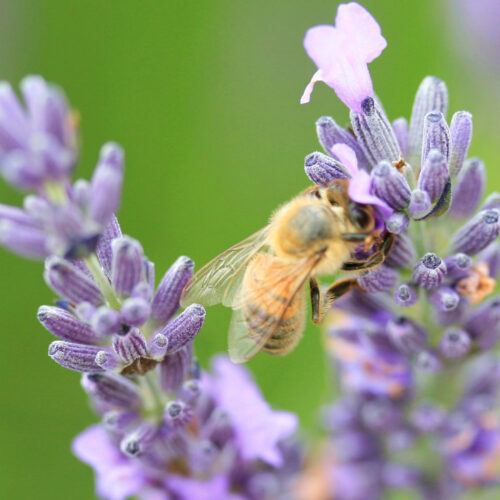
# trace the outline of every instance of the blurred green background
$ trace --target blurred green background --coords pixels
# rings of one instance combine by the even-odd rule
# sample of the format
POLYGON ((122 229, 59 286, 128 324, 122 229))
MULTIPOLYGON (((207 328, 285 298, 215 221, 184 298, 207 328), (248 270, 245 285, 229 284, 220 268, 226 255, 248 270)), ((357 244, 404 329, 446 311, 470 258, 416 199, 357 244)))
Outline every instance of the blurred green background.
MULTIPOLYGON (((308 26, 333 22, 337 2, 330 0, 277 1, 273 0, 152 1, 110 0, 63 1, 51 0, 0 1, 0 77, 17 85, 22 76, 37 72, 64 88, 73 106, 81 112, 82 156, 77 176, 89 178, 102 143, 110 139, 120 142, 126 150, 127 162, 123 201, 119 216, 123 230, 141 241, 159 276, 181 253, 190 256, 199 265, 266 224, 270 212, 309 184, 303 172, 303 156, 318 148, 313 122, 323 114, 333 115, 340 124, 348 121, 348 111, 329 88, 319 83, 310 104, 300 107, 298 99, 315 68, 302 49, 302 38, 308 26)), ((2 339, 0 438, 0 497, 7 499, 88 499, 93 497, 92 471, 71 456, 70 439, 95 420, 80 386, 79 375, 60 368, 45 355, 52 337, 35 321, 38 305, 52 303, 53 297, 41 278, 42 265, 0 251, 2 339)), ((498 188, 500 179, 493 156, 498 146, 498 91, 480 65, 471 66, 455 49, 453 40, 466 34, 450 29, 449 5, 435 1, 368 0, 363 3, 375 15, 389 44, 383 55, 370 66, 375 88, 391 118, 409 115, 415 90, 423 77, 432 73, 447 81, 450 94, 450 110, 467 109, 473 113, 475 131, 472 154, 481 156, 489 167, 490 189, 498 188)), ((249 364, 271 405, 299 413, 305 433, 315 433, 317 407, 328 398, 330 383, 322 352, 319 329, 310 325, 296 351, 281 360, 261 354, 249 364)), ((206 368, 213 353, 225 351, 229 311, 217 306, 209 311, 205 327, 196 342, 197 354, 206 368)), ((21 197, 1 183, 0 201, 17 204, 21 197)), ((488 63, 488 55, 477 53, 488 63)))

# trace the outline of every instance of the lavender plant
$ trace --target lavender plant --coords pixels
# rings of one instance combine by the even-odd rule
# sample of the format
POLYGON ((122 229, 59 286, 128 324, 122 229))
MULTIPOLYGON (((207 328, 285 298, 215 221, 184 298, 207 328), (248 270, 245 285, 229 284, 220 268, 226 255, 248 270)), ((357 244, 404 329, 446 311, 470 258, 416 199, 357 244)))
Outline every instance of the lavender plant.
POLYGON ((409 123, 400 117, 391 124, 373 89, 367 64, 379 56, 387 44, 376 21, 362 6, 352 2, 339 7, 335 26, 317 26, 308 31, 303 45, 318 68, 300 101, 307 102, 317 81, 325 81, 351 110, 351 128, 343 129, 330 117, 320 117, 315 125, 323 151, 306 155, 305 170, 311 181, 322 186, 339 177, 349 177, 349 196, 357 202, 372 205, 377 209, 377 234, 392 232, 397 238, 384 264, 357 277, 358 288, 334 303, 326 324, 325 347, 340 383, 340 398, 321 412, 325 436, 317 450, 310 446, 306 457, 294 436, 298 421, 292 413, 271 410, 245 368, 234 365, 224 356, 215 357, 210 371, 202 371, 193 355, 193 342, 203 326, 205 310, 195 303, 179 313, 181 291, 193 273, 193 261, 180 256, 156 286, 155 270, 138 241, 123 234, 115 214, 119 206, 125 154, 117 144, 105 144, 91 181, 71 181, 78 157, 76 121, 61 91, 38 77, 27 77, 21 84, 24 106, 7 83, 0 84, 0 169, 7 182, 27 192, 22 208, 0 205, 0 243, 23 257, 45 259, 44 279, 57 296, 56 305, 41 305, 37 319, 57 339, 49 345, 49 356, 62 367, 82 373, 81 384, 100 420, 75 438, 72 451, 95 470, 97 496, 107 499, 245 499, 378 500, 394 489, 409 489, 428 500, 449 499, 499 483, 500 476, 499 361, 494 352, 500 336, 500 297, 493 294, 500 265, 500 194, 494 192, 481 203, 486 187, 485 166, 478 158, 467 158, 472 134, 472 116, 463 110, 454 113, 448 125, 448 95, 444 81, 426 76, 417 92, 409 123))

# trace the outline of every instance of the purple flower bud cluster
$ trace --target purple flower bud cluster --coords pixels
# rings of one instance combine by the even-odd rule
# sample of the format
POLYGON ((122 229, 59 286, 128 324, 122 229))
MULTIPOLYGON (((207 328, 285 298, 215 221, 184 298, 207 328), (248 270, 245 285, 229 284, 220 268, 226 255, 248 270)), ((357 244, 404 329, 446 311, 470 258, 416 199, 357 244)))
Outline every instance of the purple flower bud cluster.
POLYGON ((73 258, 84 256, 93 251, 101 234, 120 205, 124 163, 124 153, 118 144, 108 143, 102 147, 97 165, 90 182, 80 179, 72 184, 71 178, 77 159, 77 131, 76 114, 71 112, 61 91, 38 76, 28 76, 21 83, 24 107, 8 83, 0 82, 0 172, 9 184, 24 191, 31 191, 24 199, 22 208, 0 204, 0 244, 13 252, 29 258, 42 259, 52 254, 73 258))
POLYGON ((396 120, 390 131, 382 106, 374 99, 361 105, 361 113, 351 110, 353 135, 342 144, 348 133, 325 116, 318 121, 318 135, 327 155, 322 155, 321 181, 306 168, 309 178, 324 186, 346 171, 350 180, 349 194, 354 202, 370 204, 377 208, 382 234, 393 233, 396 239, 382 266, 357 274, 358 288, 334 303, 325 344, 341 378, 343 398, 325 413, 331 436, 311 470, 303 472, 300 485, 307 491, 334 491, 339 499, 359 500, 385 498, 386 492, 397 487, 416 491, 424 499, 456 498, 467 490, 500 482, 500 440, 498 363, 483 353, 493 350, 500 339, 500 296, 492 296, 499 267, 500 201, 495 192, 481 205, 487 182, 483 161, 466 157, 472 134, 471 114, 461 111, 454 114, 449 126, 446 119, 448 98, 445 84, 434 76, 423 80, 415 98, 409 131, 403 118, 396 120), (334 154, 347 146, 356 155, 358 171, 354 171, 348 157, 334 154), (480 369, 488 362, 492 373, 466 374, 467 364, 480 369), (480 386, 488 376, 490 380, 483 396, 480 386), (402 457, 413 456, 411 466, 402 457), (383 211, 381 201, 392 210, 383 211), (362 187, 361 178, 370 179, 362 187))

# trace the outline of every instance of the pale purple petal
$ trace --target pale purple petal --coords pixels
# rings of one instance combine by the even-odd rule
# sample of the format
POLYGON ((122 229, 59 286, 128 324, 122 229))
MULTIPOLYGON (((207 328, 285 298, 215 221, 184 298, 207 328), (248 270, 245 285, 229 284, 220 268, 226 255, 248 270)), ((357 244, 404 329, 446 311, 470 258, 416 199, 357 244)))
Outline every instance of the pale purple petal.
POLYGON ((245 368, 231 363, 228 358, 221 356, 215 359, 213 363, 213 376, 208 383, 218 404, 228 415, 234 428, 239 450, 244 460, 260 459, 276 467, 281 465, 283 460, 281 452, 278 446, 278 442, 288 437, 295 432, 298 423, 296 415, 286 412, 274 411, 264 399, 245 368))
POLYGON ((198 500, 212 500, 216 499, 225 500, 232 500, 238 498, 230 493, 230 484, 227 476, 223 475, 218 475, 206 481, 193 479, 186 477, 175 475, 171 475, 165 482, 165 486, 181 500, 195 499, 198 500))
POLYGON ((373 88, 371 78, 368 70, 367 63, 378 57, 387 44, 376 21, 363 7, 356 3, 340 4, 338 11, 335 27, 327 25, 314 26, 307 31, 304 41, 304 46, 307 53, 315 63, 318 69, 305 90, 300 103, 309 102, 310 96, 316 81, 323 81, 334 89, 340 99, 352 110, 361 113, 361 102, 367 97, 374 97, 373 88))
POLYGON ((338 158, 339 160, 346 168, 351 177, 357 174, 358 170, 356 154, 355 154, 354 150, 347 145, 338 143, 334 145, 331 149, 332 154, 338 158))
POLYGON ((138 465, 128 459, 113 445, 105 431, 100 425, 93 425, 74 438, 72 445, 73 452, 79 459, 92 467, 96 475, 96 492, 99 497, 111 500, 124 500, 138 494, 145 485, 146 479, 138 465))
POLYGON ((372 180, 369 174, 363 170, 359 170, 356 175, 353 175, 349 183, 348 192, 350 198, 356 202, 362 204, 367 204, 372 205, 378 208, 383 217, 387 218, 391 216, 394 212, 392 208, 388 206, 385 202, 376 196, 371 194, 371 188, 372 180))

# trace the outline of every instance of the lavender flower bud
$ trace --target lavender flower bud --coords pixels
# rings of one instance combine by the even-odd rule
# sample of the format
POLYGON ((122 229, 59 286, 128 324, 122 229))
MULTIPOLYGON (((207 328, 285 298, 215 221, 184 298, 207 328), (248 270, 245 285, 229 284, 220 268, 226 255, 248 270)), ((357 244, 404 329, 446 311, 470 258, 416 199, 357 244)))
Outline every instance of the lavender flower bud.
POLYGON ((493 192, 488 196, 483 205, 481 209, 481 210, 492 209, 496 209, 500 211, 500 193, 496 192, 493 192))
POLYGON ((450 156, 450 132, 445 119, 442 113, 438 111, 430 111, 425 117, 424 124, 422 148, 422 156, 421 161, 424 166, 431 150, 438 150, 444 157, 445 163, 448 164, 450 156))
POLYGON ((474 158, 466 161, 459 176, 454 190, 449 213, 456 217, 468 217, 472 215, 476 209, 483 195, 486 182, 486 173, 484 165, 482 161, 474 158))
POLYGON ((148 350, 150 357, 160 362, 164 357, 167 351, 168 347, 168 340, 166 336, 158 332, 153 338, 148 346, 148 350))
POLYGON ((404 176, 390 163, 386 161, 382 161, 376 165, 372 172, 373 186, 373 191, 375 195, 387 202, 390 206, 396 210, 402 210, 407 207, 410 201, 411 190, 404 176))
POLYGON ((129 325, 138 327, 144 324, 148 320, 151 309, 149 302, 143 298, 134 298, 132 297, 124 301, 120 311, 121 317, 124 322, 129 325))
POLYGON ((447 272, 446 265, 444 261, 433 253, 427 253, 415 266, 413 270, 413 281, 420 287, 429 290, 436 288, 442 283, 447 272))
POLYGON ((495 209, 488 209, 478 213, 456 232, 452 238, 450 244, 453 252, 462 252, 470 255, 474 255, 484 249, 498 237, 500 228, 499 217, 499 211, 495 209))
POLYGON ((177 391, 185 380, 190 368, 192 357, 192 348, 190 343, 174 354, 167 355, 160 364, 159 377, 160 385, 165 392, 169 393, 173 393, 177 391))
POLYGON ((313 183, 322 186, 327 186, 333 179, 342 179, 349 178, 342 164, 336 160, 319 152, 313 152, 305 157, 304 169, 306 174, 313 183))
POLYGON ((439 344, 439 351, 444 358, 455 359, 460 358, 466 355, 470 349, 471 345, 471 340, 467 332, 456 328, 450 328, 444 332, 439 344))
POLYGON ((387 323, 386 330, 389 336, 396 347, 404 353, 411 354, 418 352, 424 348, 427 342, 427 333, 424 328, 411 320, 403 316, 399 316, 399 317, 392 319, 387 323))
POLYGON ((437 406, 428 404, 423 404, 418 407, 412 412, 411 419, 414 426, 421 432, 432 432, 438 429, 445 422, 446 412, 441 408, 437 406))
POLYGON ((158 433, 158 429, 157 426, 150 422, 144 421, 134 430, 123 438, 120 444, 120 450, 126 455, 130 457, 137 457, 143 454, 153 443, 158 433))
POLYGON ((392 126, 396 138, 403 158, 406 158, 408 153, 408 137, 409 133, 407 120, 404 118, 399 118, 393 121, 392 126))
POLYGON ((103 303, 103 297, 99 289, 89 277, 66 260, 53 256, 46 261, 45 266, 44 277, 47 284, 58 294, 76 304, 80 302, 88 302, 94 305, 98 305, 103 303))
POLYGON ((112 373, 96 373, 88 374, 83 375, 81 383, 84 390, 97 402, 111 408, 119 408, 127 410, 131 410, 138 409, 141 403, 141 396, 138 387, 132 382, 125 377, 112 373))
POLYGON ((50 253, 46 234, 43 230, 11 219, 9 220, 0 216, 0 244, 12 252, 27 258, 40 259, 47 257, 50 253))
POLYGON ((386 227, 388 231, 394 234, 400 234, 404 232, 407 228, 409 223, 409 219, 405 214, 401 213, 395 212, 389 218, 386 222, 386 227))
POLYGON ((147 356, 147 344, 143 334, 137 328, 133 328, 125 335, 114 335, 112 343, 115 352, 125 363, 129 364, 139 358, 147 356))
POLYGON ((180 306, 181 293, 184 287, 192 276, 193 272, 194 263, 187 257, 182 256, 174 263, 166 273, 157 289, 156 293, 153 299, 152 306, 151 317, 157 325, 163 325, 176 313, 180 306))
POLYGON ((192 304, 185 309, 181 314, 168 323, 161 331, 168 339, 169 343, 168 353, 172 354, 176 352, 186 345, 189 342, 191 342, 201 329, 206 315, 205 309, 200 305, 196 304, 192 304))
POLYGON ((472 115, 465 111, 458 111, 453 115, 450 126, 451 144, 451 150, 449 166, 450 175, 453 179, 459 173, 461 169, 468 152, 472 136, 472 115))
POLYGON ((336 124, 332 117, 323 116, 318 119, 316 123, 316 129, 319 141, 323 148, 327 154, 332 154, 332 148, 336 143, 345 144, 351 148, 355 153, 358 165, 358 168, 369 171, 371 167, 368 162, 360 146, 352 134, 336 124))
POLYGON ((433 320, 437 325, 445 327, 453 325, 462 321, 465 317, 469 309, 469 303, 465 299, 461 298, 458 304, 454 309, 450 310, 446 310, 434 309, 433 314, 433 320))
POLYGON ((430 210, 431 206, 431 202, 429 194, 425 191, 418 189, 414 189, 411 193, 409 208, 409 214, 413 219, 417 219, 422 217, 426 215, 430 210))
POLYGON ((422 82, 417 92, 413 106, 410 122, 408 144, 408 159, 411 164, 417 165, 420 159, 422 148, 422 144, 425 116, 430 112, 435 110, 440 112, 446 117, 448 105, 448 93, 445 83, 438 78, 433 76, 428 76, 422 82))
POLYGON ((449 174, 445 158, 438 150, 431 150, 428 155, 423 165, 418 181, 418 188, 428 193, 432 203, 437 200, 438 200, 441 195, 448 180, 449 174))
POLYGON ((399 408, 390 401, 381 399, 375 399, 364 403, 361 409, 361 415, 363 424, 369 429, 376 432, 384 432, 401 424, 401 417, 399 408))
POLYGON ((407 267, 415 261, 416 253, 411 238, 405 234, 400 234, 396 239, 390 252, 385 261, 385 264, 391 267, 407 267))
POLYGON ((410 307, 416 303, 418 299, 418 293, 412 285, 408 283, 404 283, 399 285, 394 294, 394 300, 397 305, 401 307, 410 307))
POLYGON ((465 329, 477 342, 478 346, 482 349, 489 349, 496 344, 500 336, 500 298, 498 297, 483 304, 478 307, 470 314, 465 323, 465 329))
POLYGON ((139 282, 134 288, 131 295, 132 298, 139 298, 144 300, 149 303, 152 299, 153 295, 153 291, 151 287, 148 283, 144 282, 139 282))
POLYGON ((383 110, 377 101, 368 96, 361 104, 362 114, 351 111, 351 122, 358 141, 369 163, 373 166, 384 160, 389 161, 398 161, 401 156, 401 152, 393 130, 383 110))
POLYGON ((484 249, 478 256, 478 262, 485 262, 488 266, 489 274, 491 278, 496 278, 500 269, 500 246, 496 241, 484 249))
POLYGON ((109 308, 105 306, 101 306, 95 313, 92 317, 91 322, 92 327, 96 333, 100 336, 105 336, 113 334, 119 332, 121 327, 121 319, 120 315, 116 310, 109 308))
POLYGON ((460 301, 460 297, 456 291, 452 288, 447 286, 441 286, 429 294, 429 301, 434 307, 440 311, 450 311, 455 309, 458 305, 460 301))
POLYGON ((423 372, 427 372, 430 373, 439 371, 442 367, 442 364, 439 358, 432 351, 424 350, 419 353, 416 360, 416 367, 423 372))
POLYGON ((104 426, 108 431, 122 435, 133 427, 137 427, 140 418, 137 412, 133 411, 114 410, 110 410, 104 414, 102 418, 102 422, 104 426))
POLYGON ((184 383, 181 388, 179 394, 180 399, 184 402, 193 405, 197 401, 201 394, 201 389, 200 382, 196 380, 189 380, 184 383))
POLYGON ((89 212, 92 220, 100 224, 104 225, 108 224, 113 214, 118 210, 120 202, 123 177, 123 161, 124 153, 119 145, 112 143, 107 143, 101 149, 99 162, 94 172, 91 182, 91 191, 89 205, 89 212))
POLYGON ((358 282, 361 287, 368 292, 387 291, 391 290, 396 285, 398 278, 398 272, 386 266, 382 265, 373 270, 363 272, 358 278, 358 282))
POLYGON ((64 341, 56 341, 49 344, 48 354, 53 360, 62 366, 69 369, 81 372, 99 372, 103 371, 102 368, 95 363, 96 354, 102 349, 101 347, 78 344, 64 341))
POLYGON ((37 317, 41 324, 50 332, 54 335, 64 340, 82 344, 97 344, 102 338, 87 325, 78 320, 77 318, 67 311, 59 307, 41 306, 38 311, 37 317))
POLYGON ((109 277, 110 271, 111 273, 112 257, 113 253, 111 244, 113 240, 122 236, 121 229, 117 218, 113 215, 105 229, 101 234, 98 241, 96 249, 96 253, 101 264, 105 272, 109 277))
POLYGON ((115 354, 111 352, 104 350, 100 350, 95 357, 95 363, 101 368, 106 371, 114 371, 122 367, 122 362, 119 357, 115 354))
POLYGON ((142 247, 138 241, 127 236, 113 240, 112 246, 113 253, 111 279, 114 289, 122 296, 129 296, 134 287, 141 279, 143 267, 143 252, 142 247))
POLYGON ((445 258, 445 262, 447 267, 447 273, 450 277, 455 278, 461 278, 466 277, 473 264, 472 258, 468 255, 463 253, 459 253, 452 255, 445 258))
POLYGON ((80 210, 85 210, 89 202, 90 196, 90 184, 87 180, 81 179, 77 179, 73 185, 72 192, 72 198, 73 200, 80 210))
POLYGON ((178 400, 176 401, 171 401, 167 403, 166 408, 164 414, 164 421, 168 428, 174 429, 185 426, 192 418, 193 414, 191 407, 182 401, 178 400))

